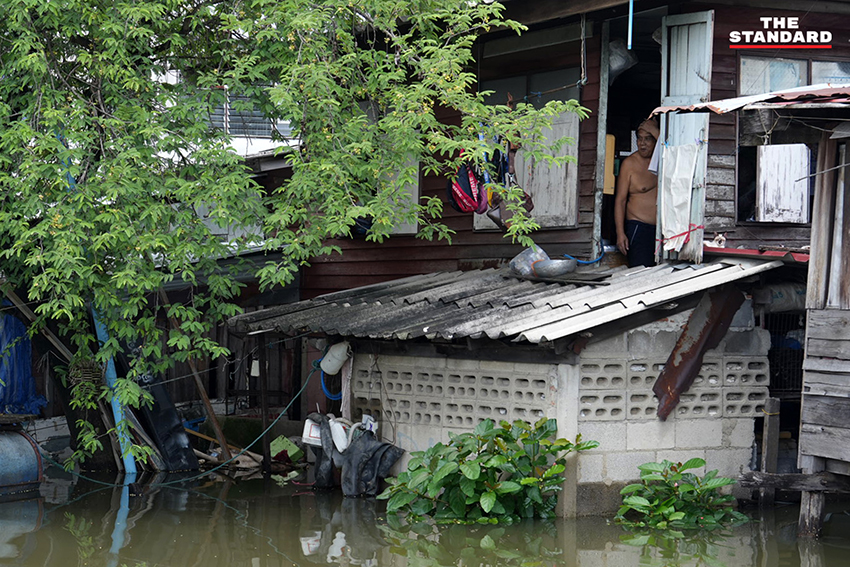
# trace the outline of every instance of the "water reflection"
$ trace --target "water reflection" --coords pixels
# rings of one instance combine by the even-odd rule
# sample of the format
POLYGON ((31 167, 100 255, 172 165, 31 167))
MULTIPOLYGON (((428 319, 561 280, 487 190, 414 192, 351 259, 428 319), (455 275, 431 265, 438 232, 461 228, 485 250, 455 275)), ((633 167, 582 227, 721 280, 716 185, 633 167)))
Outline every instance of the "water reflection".
POLYGON ((116 566, 225 567, 364 566, 368 567, 441 566, 518 566, 619 567, 644 565, 797 567, 805 565, 843 565, 850 540, 850 517, 839 504, 831 511, 822 543, 802 544, 796 540, 797 509, 793 506, 779 507, 761 520, 721 533, 678 535, 629 532, 598 517, 569 521, 533 521, 510 525, 463 525, 403 524, 384 517, 382 503, 367 499, 347 499, 334 492, 313 492, 310 487, 291 483, 280 486, 273 481, 240 481, 219 477, 166 486, 154 484, 108 487, 68 479, 65 492, 45 487, 44 496, 0 504, 0 565, 106 567, 116 566))

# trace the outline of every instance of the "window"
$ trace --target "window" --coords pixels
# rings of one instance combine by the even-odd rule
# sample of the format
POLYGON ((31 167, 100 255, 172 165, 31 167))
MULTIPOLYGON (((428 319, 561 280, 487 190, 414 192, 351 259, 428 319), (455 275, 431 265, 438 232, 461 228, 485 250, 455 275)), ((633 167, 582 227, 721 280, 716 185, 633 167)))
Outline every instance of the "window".
MULTIPOLYGON (((534 199, 534 209, 531 214, 542 228, 559 228, 575 226, 577 222, 578 168, 577 162, 554 167, 524 159, 521 150, 517 153, 516 171, 517 181, 534 199)), ((579 89, 576 85, 581 77, 580 69, 572 68, 489 80, 481 82, 481 90, 494 91, 487 101, 496 104, 506 104, 509 94, 516 100, 524 98, 539 108, 552 100, 570 100, 579 98, 579 89)), ((560 155, 578 156, 579 118, 575 113, 567 112, 555 119, 553 126, 545 135, 552 141, 565 137, 573 138, 574 144, 563 147, 560 155)), ((474 215, 474 226, 476 230, 496 229, 496 224, 485 215, 474 215)))
MULTIPOLYGON (((809 175, 813 169, 813 161, 817 146, 795 122, 768 109, 743 110, 738 117, 737 181, 737 216, 739 221, 796 223, 808 223, 813 181, 809 175), (797 142, 808 141, 808 145, 797 142)), ((743 96, 824 83, 842 83, 850 81, 850 63, 803 58, 773 57, 742 55, 740 59, 739 93, 743 96)))
POLYGON ((226 103, 214 109, 211 120, 213 126, 235 137, 254 138, 272 138, 273 131, 277 130, 278 135, 285 137, 291 136, 291 129, 288 122, 282 121, 273 125, 271 121, 265 117, 261 111, 247 108, 249 101, 247 97, 232 94, 228 94, 226 103))
POLYGON ((845 83, 850 82, 850 62, 842 61, 831 61, 789 58, 779 58, 748 56, 742 56, 740 60, 740 72, 739 91, 741 95, 757 94, 821 83, 845 83))
POLYGON ((742 56, 740 63, 740 95, 757 94, 793 88, 808 84, 808 61, 778 58, 767 58, 742 56))
POLYGON ((755 218, 756 222, 774 222, 807 223, 809 219, 809 173, 811 161, 810 149, 804 144, 777 144, 758 146, 757 151, 756 197, 755 218))

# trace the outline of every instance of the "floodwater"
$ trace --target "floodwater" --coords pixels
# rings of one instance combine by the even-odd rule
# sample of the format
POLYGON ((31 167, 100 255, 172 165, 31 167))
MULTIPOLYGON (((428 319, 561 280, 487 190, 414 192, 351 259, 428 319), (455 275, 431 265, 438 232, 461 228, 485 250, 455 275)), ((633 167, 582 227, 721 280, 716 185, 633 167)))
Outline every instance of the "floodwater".
POLYGON ((850 565, 850 503, 832 503, 823 538, 814 544, 796 541, 797 506, 781 504, 758 520, 724 534, 708 533, 680 540, 629 533, 601 518, 526 522, 516 525, 467 525, 398 527, 387 521, 382 502, 366 499, 347 499, 334 492, 315 492, 308 486, 262 479, 235 481, 218 476, 164 486, 147 486, 134 496, 127 487, 109 487, 70 477, 45 481, 39 496, 0 504, 0 565, 32 566, 153 567, 285 567, 322 565, 403 566, 507 566, 560 565, 582 567, 673 566, 688 565, 781 567, 850 565))

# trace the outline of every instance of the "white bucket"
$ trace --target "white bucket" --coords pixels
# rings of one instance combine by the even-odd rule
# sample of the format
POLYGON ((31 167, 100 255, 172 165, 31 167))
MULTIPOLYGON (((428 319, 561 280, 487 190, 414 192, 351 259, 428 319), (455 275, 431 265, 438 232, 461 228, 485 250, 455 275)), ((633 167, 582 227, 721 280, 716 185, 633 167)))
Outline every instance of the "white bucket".
POLYGON ((327 374, 333 375, 338 373, 349 356, 349 344, 347 341, 343 341, 332 346, 325 355, 321 361, 320 364, 321 369, 327 374))

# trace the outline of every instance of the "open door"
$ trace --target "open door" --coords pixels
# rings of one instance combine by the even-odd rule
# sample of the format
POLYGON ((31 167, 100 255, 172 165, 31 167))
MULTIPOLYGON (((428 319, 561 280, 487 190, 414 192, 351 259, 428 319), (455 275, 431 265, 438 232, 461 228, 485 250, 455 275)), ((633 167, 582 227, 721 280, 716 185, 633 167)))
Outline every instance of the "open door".
MULTIPOLYGON (((702 261, 706 175, 707 165, 709 116, 702 113, 669 113, 661 117, 661 139, 663 146, 659 175, 658 236, 667 247, 678 249, 678 258, 698 262, 702 261), (675 176, 671 168, 673 159, 694 159, 695 163, 685 167, 678 166, 675 176), (697 146, 690 152, 670 151, 674 146, 697 146), (692 181, 683 183, 681 175, 692 175, 692 181), (687 186, 691 187, 690 195, 682 193, 687 186), (673 183, 665 183, 665 167, 668 180, 673 179, 673 183), (677 207, 680 214, 670 214, 677 207), (665 153, 669 158, 665 164, 665 153), (674 239, 679 241, 672 247, 674 239)), ((713 10, 695 13, 663 17, 662 29, 661 105, 688 105, 710 100, 713 33, 713 10)), ((659 250, 662 257, 675 257, 676 252, 665 252, 663 245, 659 250)))

